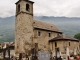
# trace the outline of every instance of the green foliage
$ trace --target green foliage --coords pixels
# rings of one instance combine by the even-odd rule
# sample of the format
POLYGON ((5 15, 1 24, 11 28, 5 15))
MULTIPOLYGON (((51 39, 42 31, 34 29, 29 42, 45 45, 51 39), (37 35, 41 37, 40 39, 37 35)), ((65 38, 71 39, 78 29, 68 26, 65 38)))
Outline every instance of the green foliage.
POLYGON ((75 35, 74 38, 76 38, 80 40, 80 33, 79 33, 75 35))

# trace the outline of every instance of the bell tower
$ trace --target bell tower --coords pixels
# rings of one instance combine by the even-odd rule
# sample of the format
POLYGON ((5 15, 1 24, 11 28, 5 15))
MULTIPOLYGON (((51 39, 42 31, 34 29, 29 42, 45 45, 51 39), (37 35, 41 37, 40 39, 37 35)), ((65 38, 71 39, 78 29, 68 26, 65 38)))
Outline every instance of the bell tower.
POLYGON ((33 4, 34 2, 27 0, 18 0, 20 1, 16 2, 16 15, 17 15, 22 12, 28 14, 33 15, 33 4))
POLYGON ((32 41, 33 37, 33 4, 34 2, 27 0, 18 0, 20 1, 16 2, 16 14, 15 27, 15 52, 18 53, 24 53, 28 52, 31 48, 32 41))

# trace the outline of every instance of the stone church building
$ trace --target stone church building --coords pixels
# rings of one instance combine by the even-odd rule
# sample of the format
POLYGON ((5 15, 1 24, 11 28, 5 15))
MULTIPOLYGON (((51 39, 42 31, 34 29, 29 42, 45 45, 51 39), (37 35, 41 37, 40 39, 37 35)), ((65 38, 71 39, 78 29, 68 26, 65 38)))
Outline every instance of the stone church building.
POLYGON ((58 51, 60 55, 65 54, 69 55, 72 54, 77 54, 78 51, 80 47, 79 46, 79 41, 76 39, 65 36, 64 36, 63 32, 59 29, 53 24, 48 23, 36 20, 34 20, 33 15, 34 17, 33 12, 33 6, 34 2, 27 0, 18 0, 20 1, 16 2, 16 13, 15 28, 15 53, 17 54, 24 53, 30 56, 31 54, 31 49, 33 49, 33 48, 37 51, 36 54, 37 55, 38 55, 38 51, 50 52, 51 56, 55 56, 56 54, 56 50, 58 51), (75 45, 77 46, 74 46, 75 45))

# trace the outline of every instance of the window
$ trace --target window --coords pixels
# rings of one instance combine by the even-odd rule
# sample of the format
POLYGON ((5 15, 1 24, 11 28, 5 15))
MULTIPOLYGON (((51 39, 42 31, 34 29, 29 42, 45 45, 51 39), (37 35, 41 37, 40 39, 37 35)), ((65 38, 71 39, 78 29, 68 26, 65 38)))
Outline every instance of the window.
POLYGON ((26 10, 29 11, 29 4, 26 4, 26 10))
POLYGON ((69 41, 69 45, 70 47, 70 43, 69 41))
POLYGON ((18 6, 18 13, 20 10, 20 3, 18 6))
POLYGON ((51 37, 51 33, 48 33, 48 36, 51 37))
POLYGON ((55 41, 55 47, 57 47, 57 43, 55 41))
POLYGON ((38 35, 39 36, 41 36, 41 32, 39 30, 38 35))

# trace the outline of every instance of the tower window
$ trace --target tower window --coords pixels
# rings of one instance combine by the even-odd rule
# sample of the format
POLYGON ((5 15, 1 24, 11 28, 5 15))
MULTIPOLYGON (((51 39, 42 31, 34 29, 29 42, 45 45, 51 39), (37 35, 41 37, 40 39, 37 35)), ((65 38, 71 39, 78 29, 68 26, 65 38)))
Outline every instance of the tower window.
POLYGON ((29 4, 26 4, 26 10, 29 11, 29 4))
POLYGON ((48 36, 51 37, 51 33, 48 33, 48 36))
POLYGON ((20 10, 20 3, 18 6, 18 13, 20 10))
POLYGON ((41 32, 39 30, 38 35, 39 36, 41 36, 41 32))

